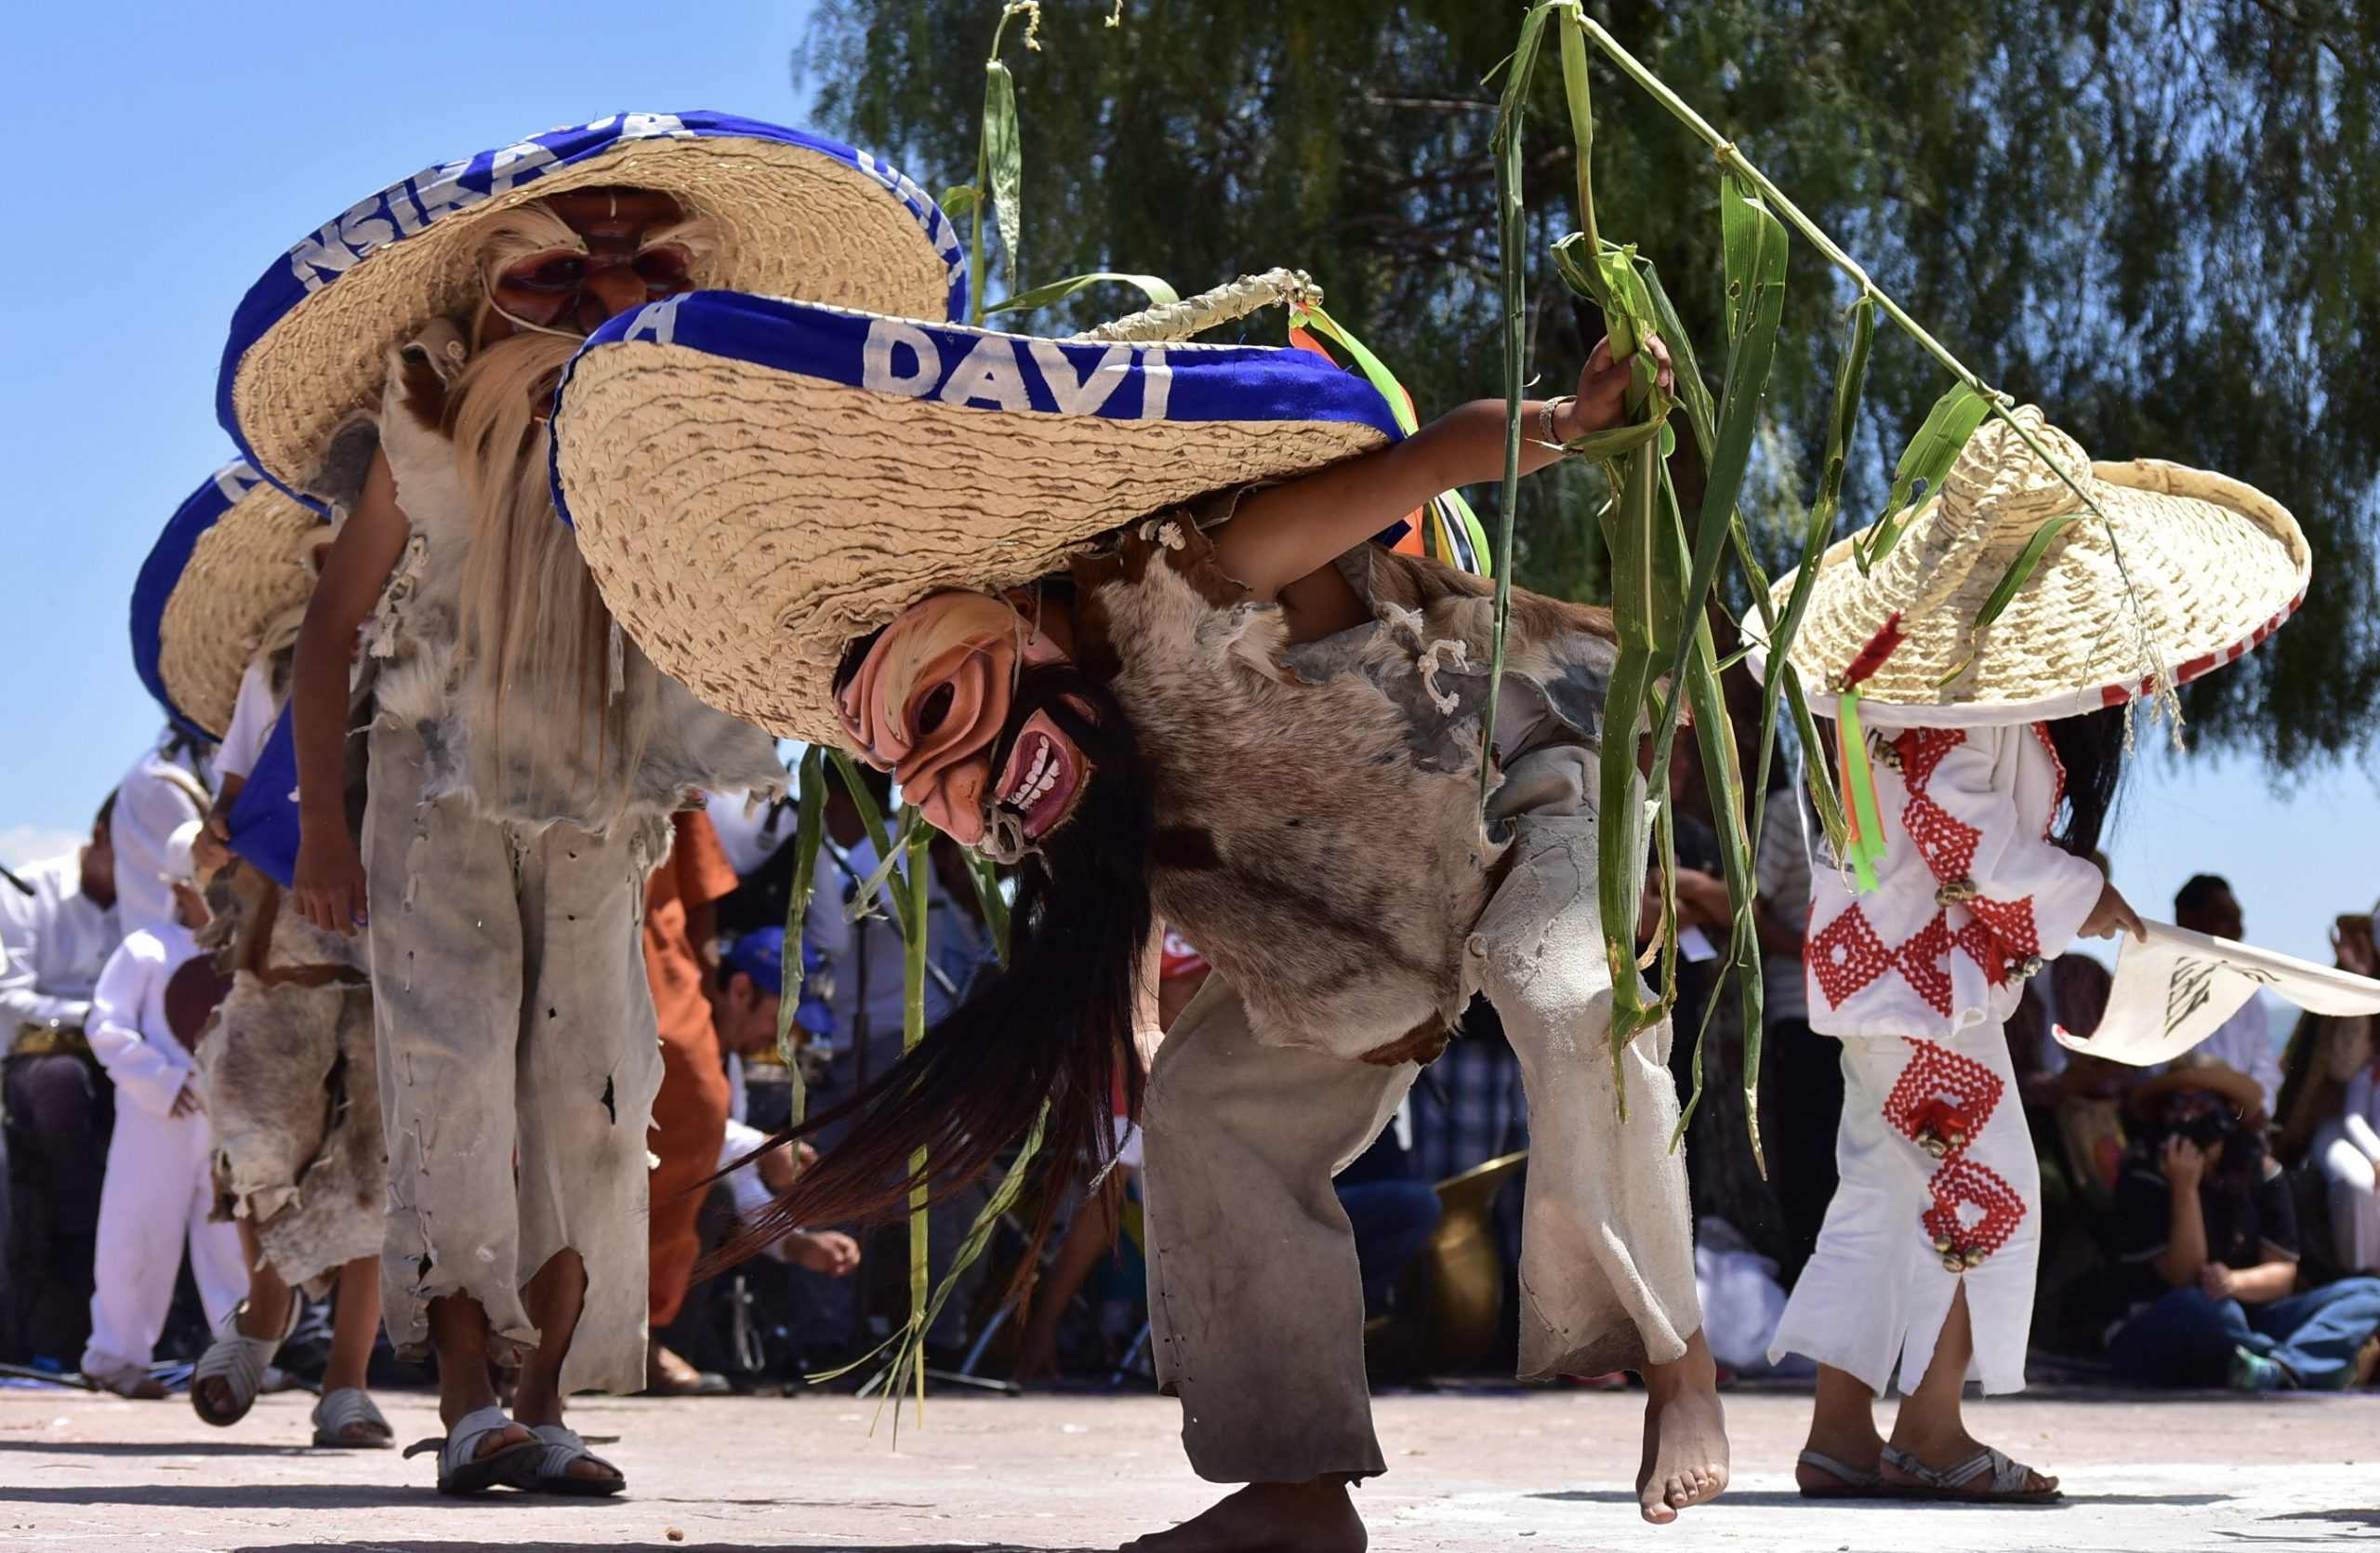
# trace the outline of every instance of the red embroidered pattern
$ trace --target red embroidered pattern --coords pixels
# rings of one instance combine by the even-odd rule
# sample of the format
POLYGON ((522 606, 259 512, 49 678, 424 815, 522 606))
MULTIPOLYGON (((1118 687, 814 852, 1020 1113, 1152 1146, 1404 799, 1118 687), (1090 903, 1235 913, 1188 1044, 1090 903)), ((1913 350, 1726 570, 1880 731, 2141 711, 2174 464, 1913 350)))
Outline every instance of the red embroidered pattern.
POLYGON ((1893 959, 1857 905, 1844 910, 1807 941, 1807 963, 1831 1006, 1836 1007, 1877 979, 1893 964, 1893 959))
POLYGON ((1921 1114, 1930 1103, 1939 1101, 1952 1107, 1964 1124, 1959 1128, 1964 1141, 1972 1139, 1994 1112, 2005 1086, 1989 1069, 1934 1042, 1911 1039, 1915 1053, 1888 1095, 1882 1111, 1886 1122, 1913 1139, 1921 1129, 1921 1114))
POLYGON ((1954 817, 1929 795, 1930 778, 1949 752, 1966 742, 1964 731, 1922 728, 1901 735, 1893 745, 1901 762, 1901 776, 1909 796, 1902 814, 1904 827, 1937 881, 1948 883, 1967 878, 1981 839, 1980 830, 1954 817))
POLYGON ((2025 1217, 2026 1206, 2016 1192, 1993 1171, 1967 1158, 1967 1151, 2004 1096, 2005 1083, 1983 1065, 1933 1042, 1911 1039, 1913 1055, 1885 1099, 1882 1113, 1887 1123, 1940 1159, 1929 1183, 1930 1206, 1921 1212, 1920 1225, 1947 1268, 1973 1267, 2004 1247, 2025 1217))
POLYGON ((1953 1012, 1952 983, 1946 965, 1953 940, 1947 926, 1946 914, 1938 911, 1925 925, 1903 943, 1894 956, 1894 962, 1909 985, 1941 1016, 1948 1019, 1953 1012))

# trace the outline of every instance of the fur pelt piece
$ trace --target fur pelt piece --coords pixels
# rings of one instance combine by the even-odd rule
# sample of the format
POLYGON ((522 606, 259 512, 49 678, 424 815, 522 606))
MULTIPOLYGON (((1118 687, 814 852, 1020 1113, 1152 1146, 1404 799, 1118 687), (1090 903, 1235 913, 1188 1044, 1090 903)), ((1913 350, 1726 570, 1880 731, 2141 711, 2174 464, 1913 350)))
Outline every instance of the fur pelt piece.
POLYGON ((200 1047, 206 1103, 215 1137, 218 1215, 252 1221, 265 1257, 286 1281, 324 1293, 342 1264, 381 1250, 387 1161, 378 1107, 371 991, 352 983, 272 985, 241 973, 200 1047))
POLYGON ((214 1148, 217 1218, 251 1220, 266 1259, 285 1281, 324 1294, 342 1264, 380 1249, 386 1181, 371 990, 364 978, 364 939, 324 933, 284 907, 277 886, 245 866, 233 872, 225 951, 233 985, 201 1038, 196 1054, 214 1148))
MULTIPOLYGON (((494 689, 465 648, 466 584, 473 559, 474 511, 457 463, 450 394, 468 362, 460 334, 442 320, 392 354, 381 420, 381 440, 412 534, 367 641, 378 667, 375 692, 381 715, 414 726, 422 737, 433 771, 424 799, 465 791, 486 817, 608 830, 623 820, 687 808, 704 790, 782 790, 786 774, 769 735, 707 706, 652 666, 632 642, 613 640, 608 693, 639 699, 620 719, 636 729, 634 764, 624 779, 584 769, 587 762, 549 753, 579 749, 581 708, 573 697, 513 692, 501 700, 505 757, 499 763, 483 756, 468 734, 494 689)), ((522 468, 544 468, 543 431, 522 468)), ((566 536, 546 498, 541 521, 566 536)), ((566 564, 584 570, 573 551, 566 564)))
MULTIPOLYGON (((1377 610, 1375 623, 1292 650, 1278 606, 1253 603, 1213 565, 1211 547, 1186 519, 1156 520, 1125 536, 1112 554, 1077 564, 1078 661, 1108 681, 1131 721, 1156 798, 1151 884, 1159 915, 1181 929, 1245 1000, 1258 1039, 1354 1054, 1450 1027, 1468 1001, 1465 942, 1490 893, 1504 845, 1483 828, 1479 794, 1480 728, 1492 615, 1483 586, 1435 564, 1366 549, 1344 564, 1377 610)), ((1530 739, 1589 737, 1614 656, 1607 617, 1517 593, 1505 692, 1534 684, 1542 700, 1530 739)))

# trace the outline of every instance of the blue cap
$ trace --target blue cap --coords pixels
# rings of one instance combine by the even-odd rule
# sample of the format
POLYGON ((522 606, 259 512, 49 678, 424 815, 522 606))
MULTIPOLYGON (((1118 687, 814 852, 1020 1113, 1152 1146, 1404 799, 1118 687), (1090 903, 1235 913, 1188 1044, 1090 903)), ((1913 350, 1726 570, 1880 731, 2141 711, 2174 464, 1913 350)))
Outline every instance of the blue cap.
POLYGON ((725 963, 732 970, 744 972, 765 994, 781 997, 783 990, 783 954, 786 935, 781 927, 764 927, 747 934, 737 939, 725 956, 725 963))

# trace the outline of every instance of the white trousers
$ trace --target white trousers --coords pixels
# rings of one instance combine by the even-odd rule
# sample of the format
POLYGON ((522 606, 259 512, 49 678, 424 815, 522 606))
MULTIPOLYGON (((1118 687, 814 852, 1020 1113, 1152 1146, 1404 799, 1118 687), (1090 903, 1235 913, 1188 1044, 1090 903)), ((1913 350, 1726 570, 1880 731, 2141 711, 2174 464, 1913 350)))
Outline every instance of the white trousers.
POLYGON ((1845 1093, 1838 1140, 1839 1184, 1815 1250, 1789 1300, 1769 1354, 1773 1361, 1795 1352, 1853 1374, 1882 1396, 1897 1370, 1903 1391, 1914 1387, 1928 1369, 1953 1300, 1964 1287, 1975 1342, 1968 1375, 1990 1394, 2021 1391, 2041 1241, 2038 1166, 2001 1024, 1986 1022, 1940 1042, 1905 1038, 1843 1038, 1845 1093))
POLYGON ((98 1220, 90 1337, 80 1363, 86 1375, 103 1376, 149 1365, 163 1329, 186 1247, 209 1326, 216 1328, 247 1293, 248 1276, 234 1227, 208 1219, 213 1201, 208 1122, 203 1114, 163 1118, 127 1102, 120 1105, 108 1155, 98 1220))
POLYGON ((2317 1135, 2314 1147, 2327 1182, 2334 1250, 2339 1264, 2351 1272, 2380 1273, 2380 1135, 2360 1117, 2326 1124, 2317 1135))

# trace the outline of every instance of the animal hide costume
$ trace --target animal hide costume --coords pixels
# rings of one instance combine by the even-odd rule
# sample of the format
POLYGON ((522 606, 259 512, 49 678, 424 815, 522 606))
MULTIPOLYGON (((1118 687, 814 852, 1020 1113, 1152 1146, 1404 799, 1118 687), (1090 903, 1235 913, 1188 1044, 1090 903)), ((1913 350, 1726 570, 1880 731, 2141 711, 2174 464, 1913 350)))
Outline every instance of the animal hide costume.
POLYGON ((213 1138, 217 1218, 250 1221, 266 1260, 285 1282, 323 1297, 344 1263, 380 1252, 386 1187, 370 989, 364 941, 322 932, 283 908, 280 888, 245 864, 212 896, 231 909, 216 918, 230 938, 219 958, 232 972, 232 988, 211 1020, 197 1051, 213 1138))

